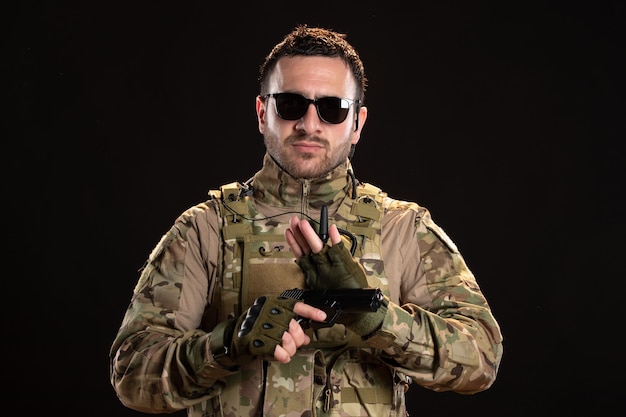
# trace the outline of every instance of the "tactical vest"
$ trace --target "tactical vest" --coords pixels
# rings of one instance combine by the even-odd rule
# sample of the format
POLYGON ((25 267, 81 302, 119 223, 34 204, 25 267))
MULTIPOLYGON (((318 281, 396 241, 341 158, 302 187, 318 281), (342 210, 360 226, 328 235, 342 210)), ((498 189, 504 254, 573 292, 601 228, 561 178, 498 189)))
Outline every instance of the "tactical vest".
MULTIPOLYGON (((405 416, 404 393, 408 379, 380 361, 380 350, 368 347, 340 323, 328 328, 308 331, 312 342, 298 351, 289 364, 282 364, 275 361, 253 361, 235 374, 227 378, 222 393, 211 401, 195 405, 189 416, 222 416, 236 409, 236 415, 298 415, 312 409, 314 416, 371 415, 380 416, 405 416)), ((279 294, 287 289, 305 288, 304 277, 284 237, 288 222, 278 222, 257 213, 252 196, 246 194, 240 183, 234 182, 211 191, 210 196, 220 215, 220 226, 223 242, 216 276, 220 279, 210 300, 203 327, 210 329, 218 322, 241 315, 260 295, 279 294)), ((387 194, 371 184, 361 184, 356 188, 356 199, 346 198, 328 222, 349 232, 356 239, 345 244, 355 245, 354 256, 364 268, 370 287, 380 288, 388 297, 389 291, 381 253, 381 224, 387 198, 387 194)))

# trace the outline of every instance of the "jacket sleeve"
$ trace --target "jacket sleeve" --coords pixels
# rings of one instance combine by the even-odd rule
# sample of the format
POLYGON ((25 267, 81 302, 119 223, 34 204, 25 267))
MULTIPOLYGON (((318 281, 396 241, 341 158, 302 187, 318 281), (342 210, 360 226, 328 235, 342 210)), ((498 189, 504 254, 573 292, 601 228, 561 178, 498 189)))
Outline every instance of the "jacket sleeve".
POLYGON ((503 352, 503 340, 499 326, 473 275, 456 246, 439 226, 433 222, 428 211, 412 203, 403 203, 408 206, 394 208, 404 211, 405 216, 404 227, 413 232, 402 234, 415 240, 403 246, 411 249, 411 253, 403 253, 403 259, 414 264, 414 284, 425 286, 422 292, 427 294, 426 299, 412 300, 400 295, 400 305, 389 301, 387 313, 380 330, 368 338, 369 345, 383 350, 389 363, 398 370, 411 377, 412 381, 435 391, 454 391, 465 395, 487 390, 495 380, 503 352))
POLYGON ((206 303, 212 273, 216 260, 210 259, 208 247, 217 243, 218 236, 217 223, 214 208, 201 204, 184 212, 152 251, 141 273, 130 303, 110 350, 110 374, 111 382, 120 400, 124 405, 137 411, 155 413, 167 413, 186 408, 195 403, 216 395, 221 388, 223 378, 231 373, 214 361, 209 348, 210 334, 198 329, 206 303), (195 297, 181 297, 186 287, 198 293, 195 297))

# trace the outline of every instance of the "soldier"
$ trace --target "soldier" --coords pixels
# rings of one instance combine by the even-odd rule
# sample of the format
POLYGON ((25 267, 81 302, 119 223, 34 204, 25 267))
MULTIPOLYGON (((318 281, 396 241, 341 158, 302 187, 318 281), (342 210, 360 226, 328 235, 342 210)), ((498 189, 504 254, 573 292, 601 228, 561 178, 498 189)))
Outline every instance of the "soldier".
POLYGON ((271 50, 260 67, 260 92, 256 99, 258 126, 266 147, 262 168, 247 181, 225 184, 210 191, 208 200, 183 211, 149 256, 110 351, 111 382, 123 405, 145 413, 166 413, 187 409, 188 416, 406 416, 405 394, 411 382, 432 390, 472 394, 488 389, 496 378, 503 350, 500 328, 474 277, 454 243, 432 219, 428 210, 416 203, 394 199, 374 185, 357 180, 350 162, 368 116, 364 101, 367 80, 360 57, 341 32, 299 25, 271 50))

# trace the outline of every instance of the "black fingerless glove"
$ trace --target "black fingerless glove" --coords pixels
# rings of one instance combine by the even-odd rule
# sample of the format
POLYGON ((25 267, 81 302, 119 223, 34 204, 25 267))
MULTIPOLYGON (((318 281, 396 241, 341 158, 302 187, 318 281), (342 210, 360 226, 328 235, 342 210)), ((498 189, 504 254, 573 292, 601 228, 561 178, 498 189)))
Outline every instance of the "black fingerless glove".
POLYGON ((291 319, 297 317, 292 308, 298 300, 279 296, 279 297, 258 297, 249 309, 237 319, 232 319, 218 324, 212 332, 211 341, 211 350, 216 361, 226 367, 236 367, 248 362, 255 357, 273 357, 276 346, 282 343, 282 335, 288 329, 291 319))

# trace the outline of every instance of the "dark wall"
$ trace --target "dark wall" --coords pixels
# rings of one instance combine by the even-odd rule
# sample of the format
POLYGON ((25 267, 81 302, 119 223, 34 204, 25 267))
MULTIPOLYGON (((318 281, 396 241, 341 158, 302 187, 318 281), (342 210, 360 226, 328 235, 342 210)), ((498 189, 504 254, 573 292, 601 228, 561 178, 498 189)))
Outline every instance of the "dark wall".
POLYGON ((297 23, 327 26, 346 33, 363 58, 370 83, 366 101, 370 114, 354 159, 356 177, 384 188, 392 196, 424 204, 457 243, 491 304, 505 336, 505 352, 498 380, 489 391, 471 396, 429 392, 414 385, 409 392, 411 415, 458 412, 468 416, 501 416, 550 410, 555 412, 592 411, 609 416, 618 399, 619 327, 612 329, 620 301, 623 220, 616 204, 624 189, 624 171, 617 145, 624 139, 623 3, 604 1, 578 6, 569 3, 487 2, 458 5, 443 1, 388 2, 371 5, 355 2, 232 4, 201 2, 134 1, 130 2, 79 2, 72 6, 59 3, 3 5, 3 97, 8 105, 2 114, 5 221, 10 225, 5 246, 5 372, 11 402, 34 413, 57 411, 69 416, 95 412, 118 416, 140 416, 119 403, 108 381, 108 352, 146 256, 182 210, 205 199, 207 191, 229 181, 246 180, 260 167, 263 146, 253 111, 258 67, 268 50, 297 23))

